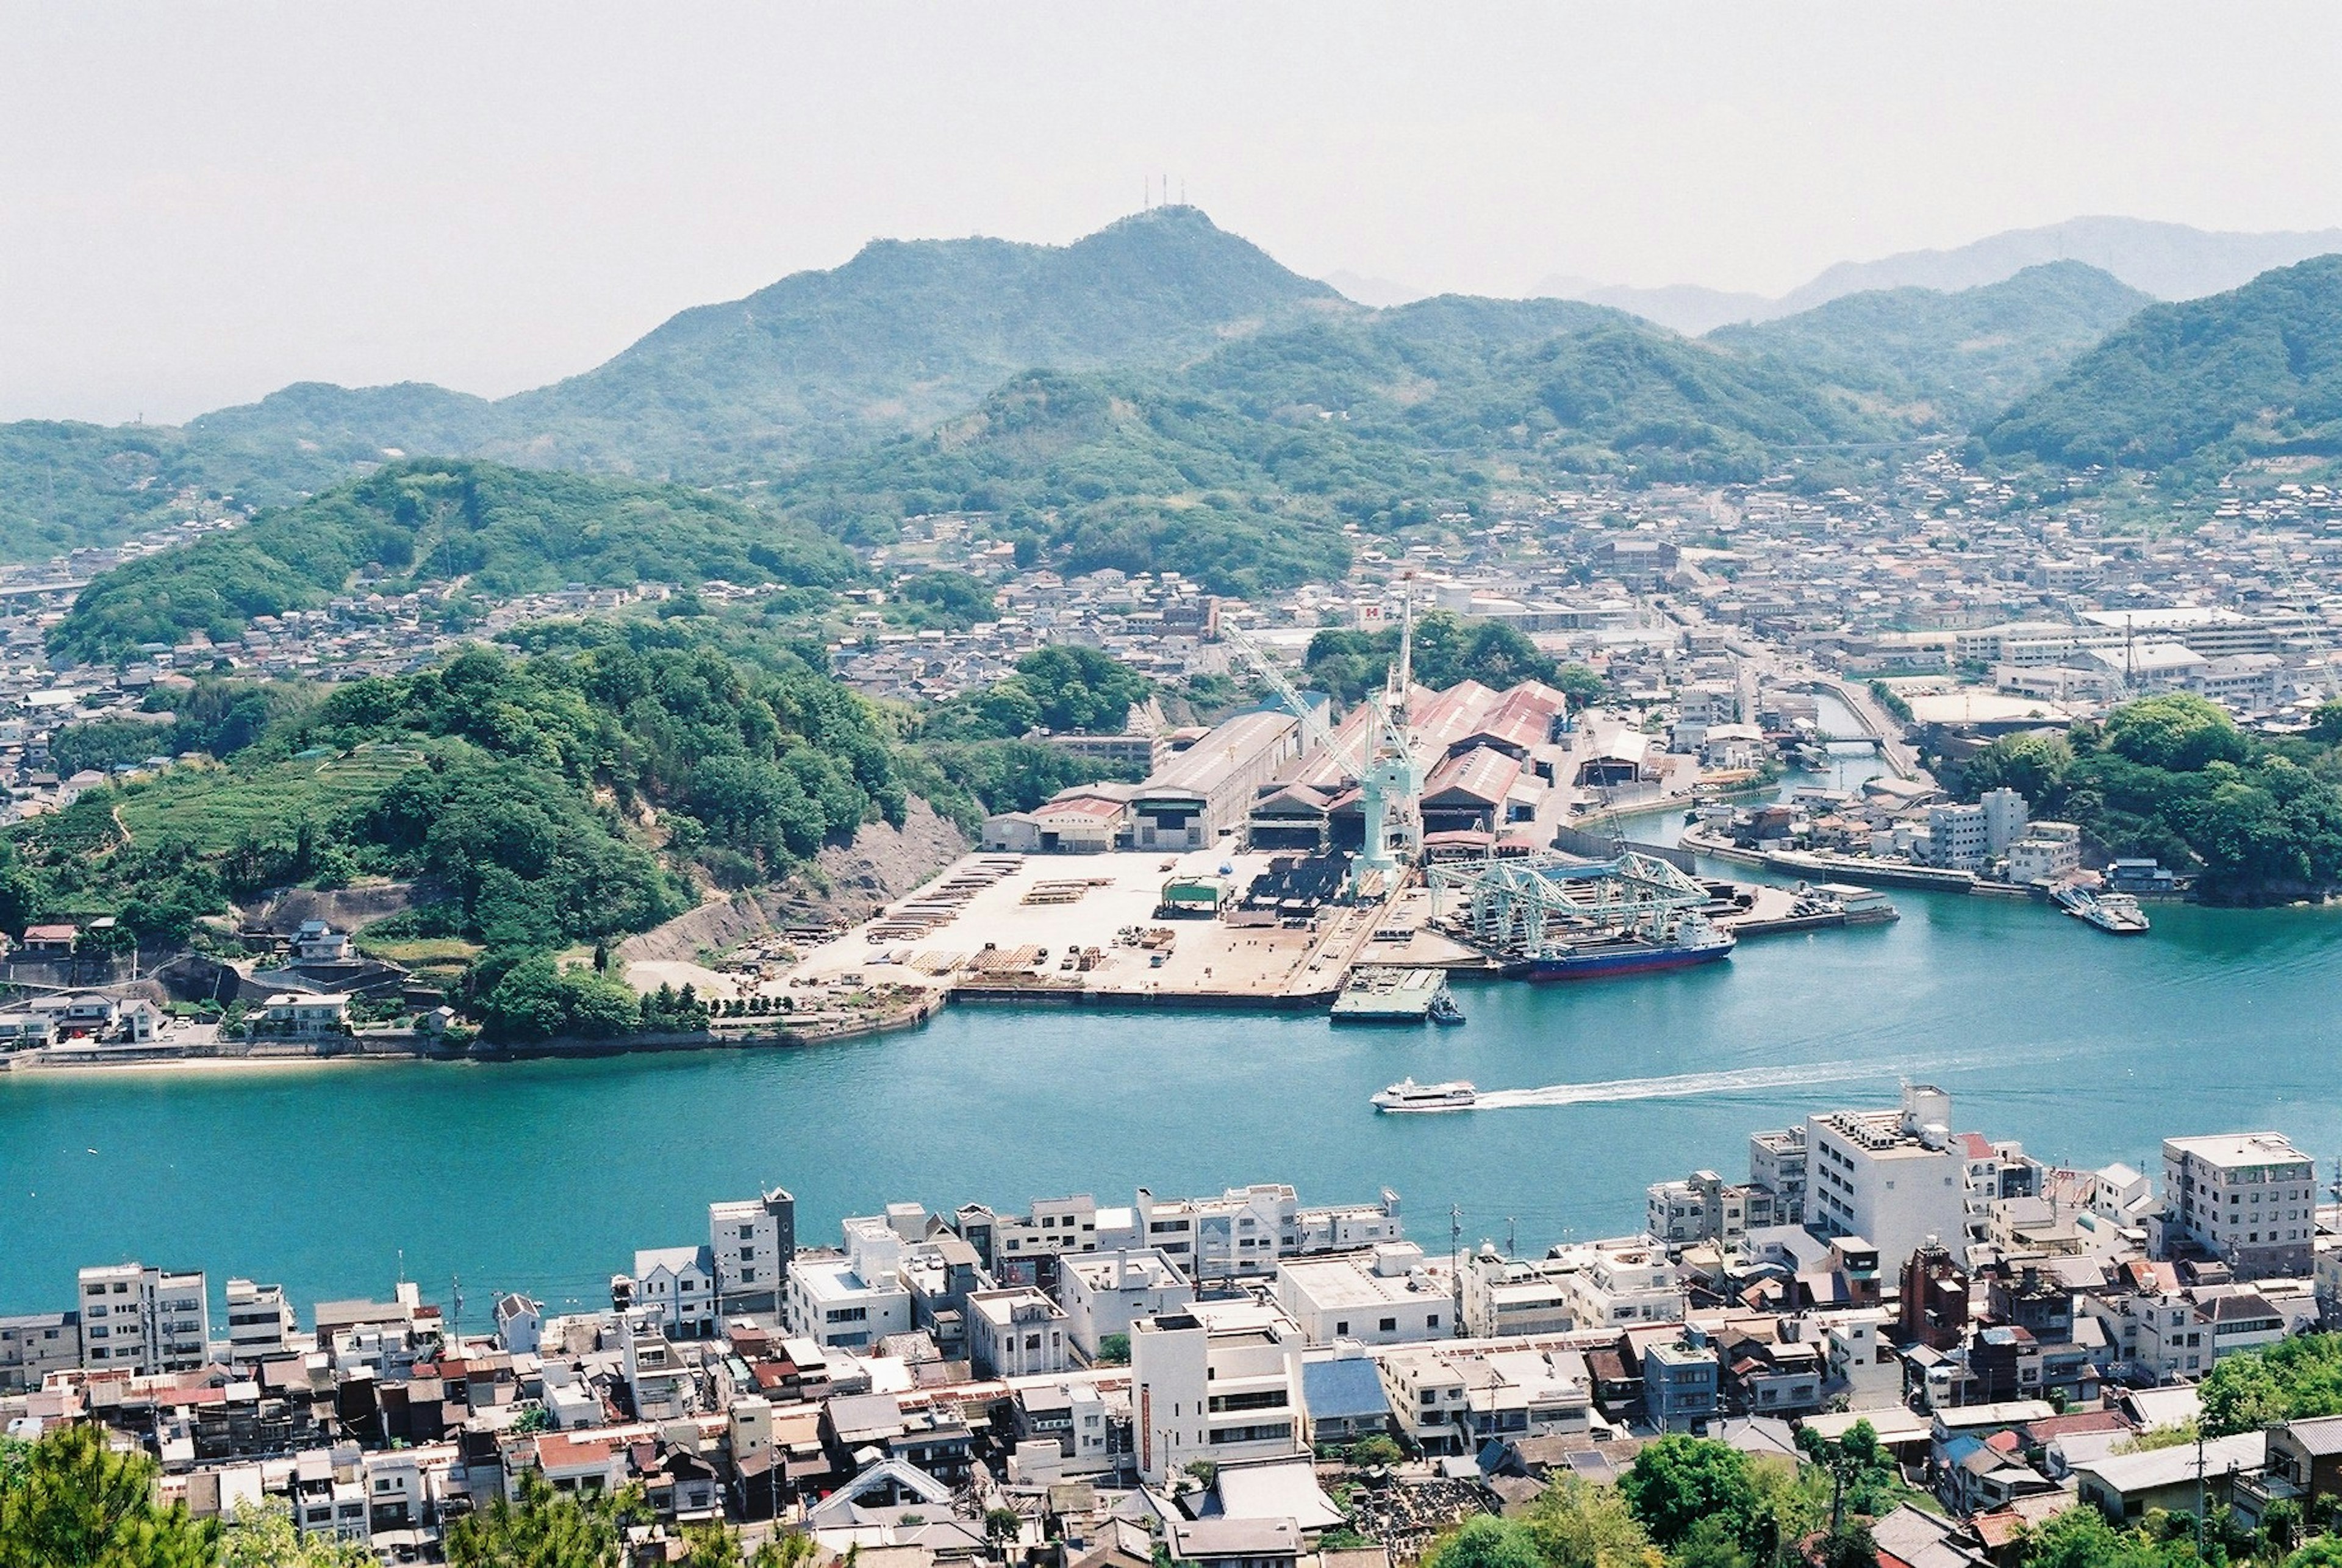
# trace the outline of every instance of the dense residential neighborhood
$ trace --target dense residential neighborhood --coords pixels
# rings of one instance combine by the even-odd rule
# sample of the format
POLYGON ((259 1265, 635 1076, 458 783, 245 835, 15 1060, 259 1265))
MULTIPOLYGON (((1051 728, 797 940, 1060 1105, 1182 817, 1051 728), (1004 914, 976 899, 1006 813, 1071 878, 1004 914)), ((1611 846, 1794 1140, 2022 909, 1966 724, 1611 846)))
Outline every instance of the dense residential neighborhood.
POLYGON ((1996 1563, 2015 1533, 2078 1507, 2122 1523, 2206 1501, 2246 1530, 2333 1496, 2331 1416, 2236 1427, 2228 1403, 2205 1404, 2216 1368, 2313 1333, 2342 1307, 2342 1223, 2308 1156, 2278 1132, 2166 1138, 2160 1173, 2059 1168, 1958 1124, 1948 1094, 1915 1084, 1891 1107, 1837 1110, 1752 1134, 1745 1182, 1704 1171, 1650 1188, 1647 1233, 1521 1255, 1413 1239, 1400 1196, 1314 1207, 1284 1184, 1104 1205, 1086 1193, 1035 1202, 1024 1213, 898 1202, 845 1222, 835 1246, 804 1237, 787 1190, 709 1203, 705 1238, 655 1238, 610 1278, 607 1305, 558 1312, 517 1291, 447 1298, 401 1279, 384 1299, 293 1303, 276 1285, 137 1262, 82 1267, 69 1309, 0 1318, 0 1412, 20 1439, 85 1423, 160 1464, 162 1494, 200 1519, 281 1504, 302 1533, 352 1542, 385 1564, 432 1561, 457 1520, 536 1486, 593 1497, 639 1487, 648 1513, 628 1552, 656 1563, 695 1526, 805 1533, 826 1557, 881 1551, 911 1564, 1015 1558, 1046 1546, 1084 1562, 1125 1539, 1176 1561, 1305 1563, 1360 1550, 1406 1556, 1464 1519, 1522 1508, 1550 1486, 1616 1480, 1671 1433, 1795 1465, 1862 1425, 1890 1460, 1944 1562, 1996 1563))

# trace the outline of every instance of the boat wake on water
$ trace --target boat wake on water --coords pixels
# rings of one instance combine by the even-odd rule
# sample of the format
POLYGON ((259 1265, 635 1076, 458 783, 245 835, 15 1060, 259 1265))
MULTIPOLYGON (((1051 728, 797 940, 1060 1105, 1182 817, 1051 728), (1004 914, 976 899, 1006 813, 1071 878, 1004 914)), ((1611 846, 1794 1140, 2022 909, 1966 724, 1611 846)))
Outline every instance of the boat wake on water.
POLYGON ((1929 1061, 1841 1061, 1766 1066, 1736 1070, 1481 1092, 1472 1105, 1475 1110, 1516 1109, 1723 1094, 1862 1080, 1891 1080, 1917 1072, 1939 1071, 1959 1064, 1939 1058, 1929 1061))

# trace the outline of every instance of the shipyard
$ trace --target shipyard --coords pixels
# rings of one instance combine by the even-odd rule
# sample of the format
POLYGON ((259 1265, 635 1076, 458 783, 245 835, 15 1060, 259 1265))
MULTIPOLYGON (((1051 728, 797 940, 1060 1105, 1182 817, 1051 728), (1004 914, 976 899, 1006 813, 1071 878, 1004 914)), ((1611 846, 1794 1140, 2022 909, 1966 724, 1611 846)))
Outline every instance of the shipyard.
POLYGON ((1704 768, 1700 754, 1658 750, 1633 715, 1598 707, 1576 710, 1562 692, 1531 679, 1499 692, 1475 681, 1432 692, 1411 681, 1412 599, 1402 600, 1400 649, 1384 685, 1330 723, 1324 697, 1295 689, 1273 657, 1233 624, 1221 635, 1253 664, 1276 700, 1204 731, 1163 738, 1144 781, 1071 786, 1035 810, 988 818, 981 847, 856 925, 784 954, 755 946, 728 965, 636 964, 635 984, 686 984, 721 1001, 882 985, 942 1001, 1329 1009, 1336 1022, 1463 1022, 1446 976, 1536 981, 1615 979, 1725 960, 1742 939, 1894 919, 1895 908, 1874 891, 1849 884, 1737 883, 1701 875, 1688 850, 1629 843, 1619 826, 1622 807, 1680 806, 1746 781, 1756 770, 1704 768))

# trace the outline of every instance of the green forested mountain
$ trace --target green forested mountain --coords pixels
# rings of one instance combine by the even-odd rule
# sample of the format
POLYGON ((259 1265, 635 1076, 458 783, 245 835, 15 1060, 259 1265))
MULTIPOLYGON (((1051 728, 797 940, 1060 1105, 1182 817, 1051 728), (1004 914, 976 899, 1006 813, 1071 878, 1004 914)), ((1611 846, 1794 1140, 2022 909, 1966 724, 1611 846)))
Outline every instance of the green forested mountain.
POLYGON ((297 505, 267 513, 248 526, 130 563, 91 584, 50 637, 54 653, 78 660, 104 660, 148 643, 173 644, 199 630, 217 639, 238 635, 253 615, 316 606, 357 584, 394 594, 426 583, 458 583, 496 596, 549 590, 573 582, 614 586, 650 581, 690 584, 712 578, 827 586, 856 572, 851 553, 796 524, 703 493, 610 478, 515 469, 484 462, 416 459, 394 463, 297 505))
POLYGON ((996 241, 875 242, 837 270, 796 274, 742 300, 686 310, 596 370, 499 404, 506 425, 495 444, 538 461, 673 474, 705 482, 763 476, 803 457, 837 455, 886 435, 924 429, 970 408, 1013 374, 1037 367, 1072 370, 1170 362, 1309 309, 1350 310, 1327 285, 1298 276, 1190 207, 1141 213, 1064 248, 996 241))
POLYGON ((1798 315, 1751 325, 1726 326, 1709 334, 1707 341, 1746 353, 1767 355, 1858 396, 1867 405, 1897 411, 1916 423, 1963 428, 1999 413, 2015 399, 2039 385, 2154 300, 2106 273, 2077 262, 2054 262, 2027 268, 2003 282, 1954 293, 1908 287, 1846 295, 1798 315))
POLYGON ((422 384, 355 389, 310 382, 172 427, 31 421, 0 425, 0 559, 37 559, 82 544, 112 543, 150 525, 174 494, 187 484, 270 506, 325 489, 387 457, 479 455, 516 463, 719 484, 766 478, 810 457, 836 456, 967 411, 1013 375, 1031 369, 1169 364, 1297 315, 1355 310, 1325 285, 1296 275, 1190 207, 1144 212, 1066 247, 994 241, 875 242, 840 268, 795 274, 742 300, 686 310, 599 368, 496 403, 422 384))
POLYGON ((2019 401, 1984 433, 1991 450, 2077 466, 2092 464, 2152 468, 2286 452, 2332 455, 2342 452, 2342 255, 2327 255, 2267 273, 2227 294, 2144 310, 2047 385, 2019 401))
POLYGON ((775 487, 784 510, 848 539, 890 540, 901 517, 956 507, 1006 513, 1009 530, 1065 552, 1068 568, 1178 569, 1227 591, 1247 592, 1344 570, 1348 558, 1344 523, 1380 529, 1481 503, 1495 490, 1534 484, 1556 471, 1634 465, 1646 474, 1753 478, 1771 447, 1877 439, 1904 430, 1775 362, 1685 341, 1606 309, 1556 301, 1513 302, 1446 297, 1371 315, 1318 320, 1245 338, 1174 371, 1023 375, 926 436, 896 440, 845 461, 815 465, 775 487))

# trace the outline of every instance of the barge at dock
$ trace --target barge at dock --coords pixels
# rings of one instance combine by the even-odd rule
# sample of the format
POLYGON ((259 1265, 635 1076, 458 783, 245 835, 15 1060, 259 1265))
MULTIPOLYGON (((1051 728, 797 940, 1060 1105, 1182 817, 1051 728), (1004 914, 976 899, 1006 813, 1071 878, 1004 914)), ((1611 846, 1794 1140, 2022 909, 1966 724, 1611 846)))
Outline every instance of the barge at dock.
POLYGON ((1656 938, 1626 929, 1544 944, 1521 964, 1518 973, 1530 981, 1556 981, 1625 975, 1698 965, 1728 958, 1737 939, 1695 911, 1685 911, 1656 938))

